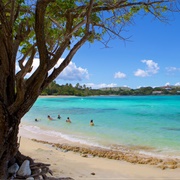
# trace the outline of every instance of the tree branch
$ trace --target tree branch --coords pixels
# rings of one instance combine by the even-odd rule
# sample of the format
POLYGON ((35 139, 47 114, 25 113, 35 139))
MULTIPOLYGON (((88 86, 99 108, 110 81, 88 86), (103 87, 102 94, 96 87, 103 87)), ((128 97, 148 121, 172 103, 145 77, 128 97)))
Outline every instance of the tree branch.
POLYGON ((11 32, 10 31, 8 23, 5 12, 7 11, 5 11, 5 7, 2 2, 1 0, 0 2, 0 17, 1 27, 4 32, 5 36, 9 36, 7 35, 11 32))
POLYGON ((86 31, 90 32, 89 31, 89 28, 91 20, 90 17, 91 17, 91 13, 93 8, 93 4, 94 0, 90 0, 89 6, 87 12, 86 17, 87 21, 86 26, 86 31))
POLYGON ((41 91, 42 90, 52 81, 61 73, 66 66, 68 66, 68 65, 77 51, 87 40, 91 34, 92 33, 87 33, 89 34, 85 34, 83 38, 76 43, 67 56, 64 60, 60 65, 58 68, 54 68, 53 72, 49 76, 45 81, 41 87, 41 91))
POLYGON ((23 70, 24 66, 23 64, 26 58, 35 47, 37 45, 35 44, 31 46, 26 52, 22 58, 17 62, 19 62, 19 66, 21 70, 22 68, 23 70))
POLYGON ((14 22, 15 14, 15 2, 16 1, 12 0, 11 1, 12 6, 11 4, 11 8, 10 12, 11 10, 10 15, 10 25, 12 30, 14 22))
POLYGON ((45 28, 44 21, 46 8, 48 4, 49 3, 54 1, 52 0, 39 0, 36 5, 35 20, 35 29, 37 44, 38 49, 39 53, 40 61, 40 67, 43 67, 40 69, 46 69, 46 66, 47 68, 49 58, 48 57, 48 53, 46 45, 45 35, 44 28, 45 28))
POLYGON ((34 57, 36 53, 36 50, 34 46, 31 49, 31 55, 28 60, 25 66, 22 67, 21 71, 19 71, 16 75, 16 98, 13 104, 10 104, 12 105, 8 107, 8 109, 10 113, 11 114, 15 113, 16 109, 17 111, 17 107, 19 107, 23 102, 25 98, 25 94, 27 89, 26 84, 24 78, 26 74, 32 70, 32 65, 34 57))

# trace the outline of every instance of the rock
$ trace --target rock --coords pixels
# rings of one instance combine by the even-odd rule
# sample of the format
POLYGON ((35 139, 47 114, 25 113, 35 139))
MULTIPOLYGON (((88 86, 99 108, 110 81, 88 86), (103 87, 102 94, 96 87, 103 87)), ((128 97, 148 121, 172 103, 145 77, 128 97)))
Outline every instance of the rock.
POLYGON ((80 156, 85 157, 87 158, 88 157, 87 154, 83 154, 80 156))
POLYGON ((34 178, 33 177, 30 177, 26 178, 26 180, 34 180, 34 178))
POLYGON ((63 150, 64 153, 68 152, 68 150, 63 150))
POLYGON ((91 175, 95 175, 94 171, 93 173, 92 171, 91 175))
POLYGON ((17 174, 20 176, 27 176, 31 175, 30 162, 29 160, 25 160, 22 164, 20 168, 19 169, 17 174))
POLYGON ((15 174, 19 169, 19 165, 16 163, 13 164, 13 165, 8 168, 8 173, 13 174, 15 174))

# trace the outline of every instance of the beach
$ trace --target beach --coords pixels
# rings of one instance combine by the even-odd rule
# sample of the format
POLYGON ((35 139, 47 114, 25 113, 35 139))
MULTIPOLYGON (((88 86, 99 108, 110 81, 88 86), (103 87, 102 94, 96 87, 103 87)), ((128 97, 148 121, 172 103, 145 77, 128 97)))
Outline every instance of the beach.
MULTIPOLYGON (((155 165, 143 164, 135 164, 121 160, 117 160, 105 158, 89 155, 85 156, 81 153, 62 149, 52 145, 56 143, 60 144, 61 143, 55 139, 51 139, 48 135, 46 136, 32 134, 27 131, 21 127, 20 128, 19 137, 21 137, 20 142, 20 152, 27 156, 29 156, 35 160, 35 162, 40 162, 44 163, 51 164, 50 168, 53 172, 53 176, 59 178, 66 177, 70 177, 76 180, 81 179, 169 179, 179 179, 180 175, 179 167, 175 169, 165 168, 164 170, 160 168, 155 165), (42 143, 44 142, 50 142, 48 143, 42 143), (35 139, 39 141, 35 141, 35 139)), ((78 145, 76 143, 76 148, 78 145)))
POLYGON ((180 101, 180 96, 144 96, 129 97, 124 96, 112 97, 97 96, 99 97, 49 97, 39 98, 28 113, 23 118, 20 126, 19 139, 21 136, 20 143, 20 150, 24 155, 32 157, 36 162, 40 162, 51 165, 50 168, 52 170, 54 177, 70 177, 74 179, 155 179, 179 179, 180 175, 180 132, 179 128, 180 123, 179 118, 180 101), (66 123, 67 116, 71 118, 72 123, 66 123), (91 119, 94 119, 94 127, 89 124, 91 119), (52 121, 47 118, 48 114, 52 117, 52 121), (60 120, 58 117, 59 113, 61 116, 60 120), (35 121, 36 117, 38 121, 35 121))
POLYGON ((51 141, 55 138, 56 140, 61 139, 60 143, 63 139, 87 145, 108 148, 114 150, 118 149, 121 151, 127 151, 131 150, 143 154, 148 154, 152 156, 168 156, 175 157, 180 159, 180 121, 179 117, 180 101, 180 96, 103 96, 91 97, 48 97, 38 98, 36 102, 27 114, 22 119, 22 123, 26 125, 26 129, 30 132, 34 132, 35 135, 42 134, 51 136, 51 141), (67 117, 69 117, 72 123, 66 123, 67 117), (93 120, 95 126, 90 126, 90 120, 93 120), (53 120, 49 120, 46 116, 50 116, 53 120), (39 121, 35 121, 36 118, 39 121), (60 120, 58 117, 60 115, 60 120))

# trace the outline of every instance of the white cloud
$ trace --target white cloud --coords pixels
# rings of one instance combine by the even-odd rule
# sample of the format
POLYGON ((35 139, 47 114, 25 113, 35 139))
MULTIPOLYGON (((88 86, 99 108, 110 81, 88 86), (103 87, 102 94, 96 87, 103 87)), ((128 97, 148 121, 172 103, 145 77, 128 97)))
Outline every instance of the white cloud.
POLYGON ((148 76, 148 73, 145 71, 141 69, 139 69, 133 74, 136 76, 144 77, 148 76))
POLYGON ((113 83, 107 84, 103 83, 99 84, 89 83, 84 84, 88 87, 91 87, 92 89, 96 89, 108 87, 117 87, 117 84, 113 83))
MULTIPOLYGON (((178 82, 173 85, 175 86, 180 86, 180 82, 178 82)), ((170 86, 170 83, 168 82, 164 85, 166 86, 170 86)))
POLYGON ((142 77, 151 76, 153 74, 159 73, 158 72, 159 68, 157 63, 156 63, 152 60, 142 60, 141 62, 146 64, 146 66, 147 66, 145 70, 139 69, 133 74, 136 76, 142 77))
POLYGON ((137 86, 136 89, 139 89, 143 87, 144 86, 137 86))
MULTIPOLYGON (((77 67, 75 63, 74 62, 70 62, 69 64, 57 78, 57 79, 70 80, 77 80, 81 81, 83 79, 89 79, 89 74, 87 69, 84 69, 80 67, 77 67)), ((30 77, 32 75, 39 65, 39 59, 35 58, 32 65, 33 67, 32 71, 26 75, 26 78, 30 77)), ((59 60, 55 66, 56 69, 60 64, 61 64, 64 59, 59 59, 59 60)), ((20 69, 17 63, 16 65, 16 71, 17 73, 20 69)), ((52 73, 53 69, 52 68, 49 72, 49 74, 52 73)), ((25 61, 24 64, 25 66, 25 63, 28 61, 25 61)))
POLYGON ((142 60, 143 64, 144 62, 148 67, 147 72, 149 73, 156 74, 158 72, 159 68, 157 63, 156 63, 152 60, 142 60))
POLYGON ((126 74, 125 74, 121 72, 117 72, 116 74, 115 72, 114 78, 126 78, 126 74))
POLYGON ((126 87, 131 88, 127 85, 123 85, 122 87, 126 87))
POLYGON ((175 75, 175 74, 180 72, 180 68, 174 67, 168 67, 164 68, 166 69, 168 75, 175 75))
POLYGON ((166 70, 169 72, 180 71, 180 68, 172 67, 166 67, 166 70))
POLYGON ((70 81, 77 80, 81 81, 83 79, 89 79, 89 74, 87 69, 84 69, 80 67, 77 67, 75 63, 71 62, 70 63, 63 71, 58 77, 59 79, 68 80, 72 80, 70 81))
POLYGON ((166 86, 170 86, 170 83, 168 82, 164 85, 166 86))
POLYGON ((180 82, 178 82, 174 85, 176 86, 180 86, 180 82))

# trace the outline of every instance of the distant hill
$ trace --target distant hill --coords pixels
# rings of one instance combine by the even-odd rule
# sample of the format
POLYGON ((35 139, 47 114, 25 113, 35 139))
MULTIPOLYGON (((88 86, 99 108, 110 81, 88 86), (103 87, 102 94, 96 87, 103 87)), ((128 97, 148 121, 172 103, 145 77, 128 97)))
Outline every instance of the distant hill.
POLYGON ((46 89, 45 88, 41 94, 42 95, 65 95, 84 96, 103 95, 153 95, 180 95, 180 86, 168 86, 154 87, 154 88, 149 86, 147 87, 141 87, 137 89, 132 89, 128 87, 107 87, 98 89, 94 89, 87 87, 85 86, 87 85, 81 85, 77 83, 73 88, 73 85, 72 84, 68 84, 62 85, 56 84, 55 80, 54 82, 51 82, 46 89))

